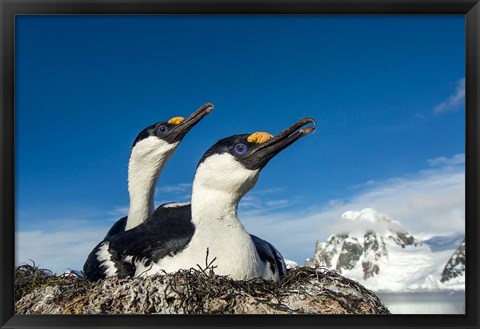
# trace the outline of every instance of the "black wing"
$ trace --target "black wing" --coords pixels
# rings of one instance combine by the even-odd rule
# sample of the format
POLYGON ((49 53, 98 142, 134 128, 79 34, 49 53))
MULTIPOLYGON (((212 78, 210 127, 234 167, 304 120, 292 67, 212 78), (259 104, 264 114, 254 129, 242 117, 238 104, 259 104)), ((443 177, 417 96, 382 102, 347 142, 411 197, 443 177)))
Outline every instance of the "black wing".
POLYGON ((98 244, 90 253, 84 265, 83 270, 85 276, 90 280, 95 281, 106 278, 106 273, 110 270, 115 270, 118 277, 123 278, 130 276, 131 278, 135 273, 135 267, 130 263, 126 262, 120 252, 109 240, 105 239, 98 244), (104 260, 100 260, 100 256, 98 254, 103 246, 104 249, 103 254, 107 254, 109 258, 109 262, 105 262, 104 260))
POLYGON ((152 261, 155 262, 166 256, 172 256, 184 249, 191 239, 196 228, 191 221, 191 209, 189 205, 179 207, 169 208, 158 207, 152 215, 142 224, 132 229, 120 234, 113 236, 108 239, 111 242, 115 249, 120 250, 120 254, 124 257, 133 256, 133 261, 145 259, 147 267, 152 261))
POLYGON ((168 255, 172 256, 184 249, 191 239, 195 228, 191 220, 190 205, 167 208, 160 206, 155 211, 145 222, 134 228, 127 231, 122 231, 115 234, 109 235, 91 251, 84 266, 84 272, 87 278, 94 281, 105 278, 109 268, 116 271, 116 275, 121 278, 135 275, 135 269, 133 265, 136 260, 141 260, 145 259, 147 267, 152 261, 156 261, 168 255), (105 255, 108 251, 109 263, 99 259, 98 254, 101 250, 103 247, 102 254, 105 255))
POLYGON ((260 258, 265 262, 269 262, 270 268, 273 273, 278 272, 280 277, 286 275, 286 267, 283 256, 280 253, 273 245, 266 241, 252 234, 250 234, 260 258))
POLYGON ((126 224, 127 220, 127 216, 126 216, 118 220, 117 220, 117 221, 110 229, 107 233, 105 237, 106 238, 125 231, 126 224))

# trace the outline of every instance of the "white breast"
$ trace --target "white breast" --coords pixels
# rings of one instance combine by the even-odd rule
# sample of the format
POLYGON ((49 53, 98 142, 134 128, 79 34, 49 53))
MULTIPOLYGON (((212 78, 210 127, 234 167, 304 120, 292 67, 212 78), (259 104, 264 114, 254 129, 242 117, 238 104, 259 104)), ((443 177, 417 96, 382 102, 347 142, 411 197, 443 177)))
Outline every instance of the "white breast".
POLYGON ((204 225, 197 227, 190 243, 184 250, 172 257, 168 256, 160 260, 156 263, 145 266, 145 261, 138 261, 136 265, 136 276, 152 275, 159 272, 164 271, 168 273, 175 272, 181 269, 188 269, 193 268, 198 269, 198 265, 205 270, 207 263, 213 261, 212 266, 216 266, 214 272, 219 275, 226 275, 233 279, 249 279, 263 276, 265 270, 264 263, 260 260, 249 234, 246 232, 241 223, 224 219, 212 228, 212 225, 204 225), (207 257, 207 248, 208 250, 208 260, 207 257))

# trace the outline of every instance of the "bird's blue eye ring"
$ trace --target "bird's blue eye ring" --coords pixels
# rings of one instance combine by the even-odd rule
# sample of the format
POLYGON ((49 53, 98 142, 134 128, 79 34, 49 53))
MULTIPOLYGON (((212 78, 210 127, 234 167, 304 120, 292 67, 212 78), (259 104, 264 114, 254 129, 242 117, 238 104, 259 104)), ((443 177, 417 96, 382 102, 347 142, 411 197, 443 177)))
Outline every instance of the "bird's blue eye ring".
POLYGON ((248 151, 248 146, 246 144, 242 143, 237 143, 234 147, 234 152, 238 155, 243 155, 247 153, 248 151))
POLYGON ((162 136, 169 132, 169 127, 165 125, 162 125, 158 126, 156 130, 157 136, 162 136))

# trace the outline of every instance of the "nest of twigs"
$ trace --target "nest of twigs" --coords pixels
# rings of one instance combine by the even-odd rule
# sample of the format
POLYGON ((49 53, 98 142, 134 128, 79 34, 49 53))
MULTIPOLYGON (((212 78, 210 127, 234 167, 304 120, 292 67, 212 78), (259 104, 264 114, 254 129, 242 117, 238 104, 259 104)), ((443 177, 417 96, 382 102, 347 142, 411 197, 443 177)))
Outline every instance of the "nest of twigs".
POLYGON ((20 265, 16 270, 15 293, 17 313, 32 314, 168 314, 308 314, 389 314, 388 310, 381 302, 375 294, 356 282, 324 268, 299 267, 291 270, 277 283, 260 279, 244 280, 234 280, 214 274, 214 267, 184 270, 171 274, 160 274, 153 276, 121 279, 112 277, 92 283, 81 276, 55 276, 50 271, 38 268, 34 265, 20 265))

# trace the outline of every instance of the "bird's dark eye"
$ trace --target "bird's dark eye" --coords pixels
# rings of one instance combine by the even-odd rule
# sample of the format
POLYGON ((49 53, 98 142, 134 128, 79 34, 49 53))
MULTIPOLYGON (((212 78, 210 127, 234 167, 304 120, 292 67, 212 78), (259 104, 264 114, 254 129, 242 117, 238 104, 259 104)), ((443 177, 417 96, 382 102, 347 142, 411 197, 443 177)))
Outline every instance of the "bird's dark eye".
POLYGON ((163 136, 167 133, 169 132, 169 127, 165 125, 161 125, 157 127, 156 132, 157 136, 163 136))
POLYGON ((243 155, 248 152, 248 146, 246 144, 242 143, 239 143, 234 146, 234 152, 238 155, 243 155))

